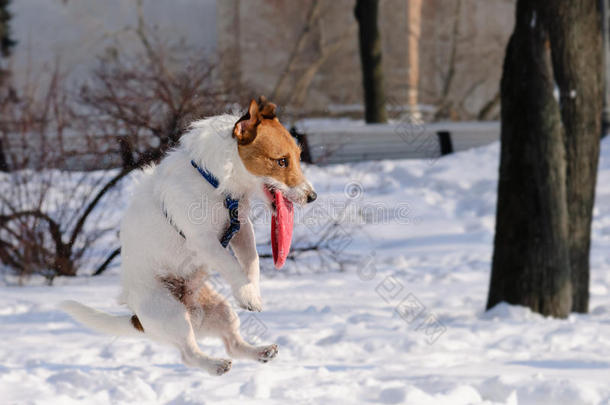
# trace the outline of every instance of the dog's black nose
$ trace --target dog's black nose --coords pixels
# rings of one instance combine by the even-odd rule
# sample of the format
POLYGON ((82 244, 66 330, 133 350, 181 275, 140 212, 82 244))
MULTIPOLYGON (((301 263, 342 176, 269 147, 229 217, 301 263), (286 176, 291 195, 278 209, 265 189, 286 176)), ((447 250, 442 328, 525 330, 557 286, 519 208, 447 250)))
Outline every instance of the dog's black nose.
POLYGON ((307 199, 307 203, 310 203, 316 200, 317 198, 317 193, 314 191, 312 191, 308 194, 307 199))

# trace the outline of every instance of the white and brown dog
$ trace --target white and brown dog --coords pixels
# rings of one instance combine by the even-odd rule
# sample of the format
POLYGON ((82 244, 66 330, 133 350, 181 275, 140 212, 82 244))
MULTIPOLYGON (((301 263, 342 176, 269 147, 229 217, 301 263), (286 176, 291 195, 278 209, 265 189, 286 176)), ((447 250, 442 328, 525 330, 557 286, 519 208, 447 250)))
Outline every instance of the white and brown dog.
POLYGON ((181 140, 180 146, 168 154, 161 163, 146 170, 136 189, 121 225, 122 269, 122 300, 135 315, 115 316, 101 312, 73 301, 62 302, 61 307, 79 321, 97 331, 117 335, 143 336, 177 347, 185 364, 204 369, 214 375, 222 375, 230 369, 232 360, 207 357, 198 347, 197 338, 215 335, 223 340, 229 356, 267 362, 277 355, 277 344, 255 347, 246 342, 239 333, 239 319, 225 298, 211 287, 206 277, 216 270, 228 283, 238 304, 247 310, 260 311, 262 306, 259 288, 259 261, 252 224, 248 218, 250 198, 266 188, 280 191, 286 199, 301 204, 313 201, 316 195, 310 183, 305 179, 300 166, 300 148, 275 115, 275 106, 261 98, 258 102, 252 100, 244 117, 224 115, 195 122, 181 140), (229 243, 234 255, 225 247, 229 243), (232 209, 237 201, 239 209, 232 209))

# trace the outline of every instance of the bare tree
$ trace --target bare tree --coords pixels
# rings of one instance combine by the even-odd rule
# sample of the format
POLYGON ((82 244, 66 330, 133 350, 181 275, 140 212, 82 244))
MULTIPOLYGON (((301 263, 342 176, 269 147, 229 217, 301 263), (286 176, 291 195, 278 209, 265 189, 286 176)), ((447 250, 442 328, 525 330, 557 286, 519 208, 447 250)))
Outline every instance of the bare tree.
POLYGON ((383 81, 383 73, 381 43, 380 33, 377 25, 378 13, 378 0, 357 0, 354 12, 359 26, 359 46, 362 69, 365 106, 365 119, 367 123, 380 123, 387 122, 387 113, 385 107, 385 93, 383 81))
POLYGON ((490 286, 487 307, 491 308, 500 301, 529 306, 533 310, 546 315, 565 317, 572 311, 586 312, 588 307, 589 255, 591 224, 601 127, 602 87, 601 39, 599 3, 594 0, 575 2, 518 0, 515 29, 507 48, 501 87, 502 97, 502 144, 495 242, 490 286), (559 87, 561 110, 553 94, 556 82, 559 87))
POLYGON ((113 134, 119 143, 124 170, 128 171, 159 160, 167 150, 175 146, 189 122, 195 119, 219 113, 224 107, 222 92, 215 82, 214 76, 216 64, 197 50, 168 47, 145 27, 141 7, 139 7, 139 22, 135 31, 142 45, 143 53, 130 57, 113 52, 101 59, 99 66, 93 73, 93 79, 81 89, 80 96, 88 114, 93 113, 96 130, 105 135, 113 134))
POLYGON ((565 135, 567 166, 567 199, 569 219, 569 242, 573 311, 578 312, 588 312, 589 295, 589 258, 591 229, 600 146, 602 102, 603 98, 603 74, 601 24, 601 3, 594 0, 587 0, 579 2, 565 2, 555 0, 547 2, 550 39, 554 74, 560 94, 561 114, 565 135))
POLYGON ((450 40, 451 42, 446 71, 441 72, 442 80, 442 86, 439 98, 436 102, 437 110, 434 117, 435 120, 448 118, 452 115, 453 103, 450 97, 456 74, 458 54, 458 49, 460 42, 460 22, 462 6, 462 0, 456 0, 455 2, 450 40))
POLYGON ((269 98, 281 105, 293 110, 303 107, 309 89, 316 75, 329 58, 345 47, 356 31, 356 23, 350 24, 339 35, 330 37, 323 30, 324 16, 328 13, 320 0, 312 0, 309 5, 299 31, 291 49, 288 58, 281 71, 269 98))
MULTIPOLYGON (((0 0, 0 62, 4 56, 5 57, 9 56, 13 47, 14 47, 16 43, 11 36, 9 23, 12 16, 8 9, 11 0, 0 0)), ((12 90, 9 89, 5 89, 6 78, 8 75, 8 71, 3 68, 2 64, 0 64, 0 98, 5 99, 7 98, 7 94, 12 90)), ((4 171, 8 171, 8 164, 6 160, 3 144, 0 139, 0 172, 4 171)), ((0 100, 0 104, 4 102, 4 100, 0 100)))
POLYGON ((9 55, 12 47, 16 44, 15 40, 12 38, 9 24, 12 17, 11 13, 8 11, 8 7, 10 4, 10 0, 0 0, 0 55, 4 57, 9 55))
POLYGON ((61 145, 77 136, 86 138, 86 134, 75 134, 72 124, 78 119, 70 104, 60 75, 55 71, 44 92, 37 99, 23 92, 0 102, 0 139, 10 147, 9 156, 12 172, 3 174, 0 184, 0 261, 21 276, 40 273, 51 281, 57 275, 74 276, 80 264, 90 259, 92 250, 100 239, 114 229, 101 227, 85 228, 87 218, 92 222, 104 221, 106 213, 102 211, 92 212, 90 196, 100 192, 104 187, 105 176, 95 173, 48 170, 41 170, 46 167, 55 167, 58 161, 66 158, 62 153, 61 145))
MULTIPOLYGON (((459 0, 446 2, 448 6, 441 11, 446 18, 447 24, 433 27, 435 35, 422 36, 422 47, 439 47, 442 52, 433 60, 434 71, 429 72, 428 79, 434 79, 421 89, 421 92, 435 108, 431 120, 486 120, 496 118, 500 99, 499 89, 479 102, 472 103, 474 97, 479 95, 488 83, 492 82, 495 78, 490 78, 489 71, 495 64, 499 64, 501 59, 496 50, 505 43, 505 36, 497 34, 486 37, 486 47, 479 49, 473 46, 477 38, 477 33, 468 22, 476 3, 459 0), (478 63, 490 67, 477 72, 463 70, 464 63, 472 64, 472 58, 476 58, 478 63), (434 41, 433 45, 424 41, 434 41)), ((424 2, 424 7, 432 6, 424 2)))
POLYGON ((419 99, 418 101, 419 79, 420 43, 422 19, 422 0, 409 0, 407 3, 407 27, 408 31, 407 46, 407 67, 408 71, 407 76, 407 82, 408 90, 407 102, 410 112, 416 118, 421 118, 421 113, 419 110, 419 99))

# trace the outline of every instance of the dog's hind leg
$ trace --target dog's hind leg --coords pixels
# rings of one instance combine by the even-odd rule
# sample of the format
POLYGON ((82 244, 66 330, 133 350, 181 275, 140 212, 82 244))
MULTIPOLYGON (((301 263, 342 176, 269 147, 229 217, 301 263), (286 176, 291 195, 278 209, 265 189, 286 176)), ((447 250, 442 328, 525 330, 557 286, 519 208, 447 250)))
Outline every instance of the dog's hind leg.
POLYGON ((155 340, 173 345, 179 349, 184 363, 189 366, 203 369, 214 375, 222 375, 231 369, 232 360, 212 358, 204 354, 197 344, 191 321, 191 316, 184 304, 168 293, 165 287, 160 286, 152 291, 148 291, 146 296, 141 300, 134 309, 145 333, 155 340))
POLYGON ((239 333, 239 329, 235 330, 231 330, 222 337, 226 350, 230 357, 235 358, 244 358, 254 360, 265 363, 275 358, 278 353, 278 348, 277 344, 274 344, 262 346, 254 346, 246 342, 239 333))
POLYGON ((201 324, 196 329, 197 336, 214 336, 219 337, 223 340, 226 350, 230 357, 235 358, 242 358, 254 360, 265 363, 273 359, 278 354, 278 348, 276 344, 261 346, 254 346, 245 341, 240 333, 240 320, 238 316, 232 308, 227 300, 215 291, 207 284, 207 283, 199 289, 196 299, 198 306, 202 309, 203 313, 201 324))

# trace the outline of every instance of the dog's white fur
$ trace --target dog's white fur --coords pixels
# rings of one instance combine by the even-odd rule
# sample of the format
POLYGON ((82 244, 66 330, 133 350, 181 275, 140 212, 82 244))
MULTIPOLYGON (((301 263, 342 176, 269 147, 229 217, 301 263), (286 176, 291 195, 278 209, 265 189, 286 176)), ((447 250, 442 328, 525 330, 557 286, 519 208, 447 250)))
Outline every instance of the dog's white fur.
POLYGON ((148 168, 137 186, 121 225, 122 265, 122 301, 136 314, 145 332, 135 330, 130 316, 115 316, 103 313, 72 301, 63 302, 62 307, 76 319, 96 330, 116 335, 147 336, 154 340, 176 346, 180 350, 184 362, 189 365, 202 368, 213 374, 222 374, 230 368, 231 360, 211 358, 202 353, 196 342, 196 338, 210 335, 222 338, 231 357, 242 357, 266 362, 277 354, 277 345, 254 347, 244 341, 239 333, 239 319, 225 298, 215 292, 205 279, 211 270, 218 271, 228 283, 239 306, 260 312, 262 305, 259 289, 259 262, 252 224, 248 218, 250 197, 261 192, 265 179, 252 175, 243 165, 232 130, 238 116, 224 115, 195 122, 188 133, 182 137, 180 145, 158 165, 148 168), (229 215, 223 203, 226 193, 239 200, 239 214, 241 229, 233 238, 230 244, 235 256, 220 245, 219 239, 226 229, 229 215), (188 296, 180 303, 159 280, 168 276, 182 278, 187 281, 188 292, 204 291, 207 296, 205 305, 197 305, 195 295, 188 296), (219 181, 219 188, 215 189, 191 166, 191 159, 215 175, 219 181), (185 239, 180 236, 177 229, 183 232, 185 239))

